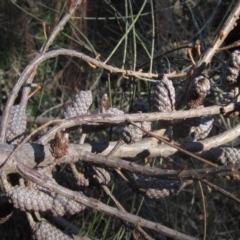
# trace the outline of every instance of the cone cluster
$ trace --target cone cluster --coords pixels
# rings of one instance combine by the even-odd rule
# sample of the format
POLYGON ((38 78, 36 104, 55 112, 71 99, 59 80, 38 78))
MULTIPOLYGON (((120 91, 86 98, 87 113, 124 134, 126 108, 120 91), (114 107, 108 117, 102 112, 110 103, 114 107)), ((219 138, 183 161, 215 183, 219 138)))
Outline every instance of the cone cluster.
POLYGON ((171 81, 166 77, 161 80, 158 80, 155 85, 153 98, 154 110, 154 111, 161 112, 170 112, 175 110, 175 89, 173 86, 172 81, 171 81))
POLYGON ((214 162, 221 163, 219 164, 225 165, 236 164, 240 162, 240 150, 236 148, 224 147, 214 147, 209 150, 202 153, 202 156, 211 161, 214 162))
POLYGON ((189 108, 196 108, 200 106, 207 95, 210 89, 210 82, 206 77, 202 76, 198 76, 191 81, 188 91, 187 100, 187 104, 189 108))
POLYGON ((22 135, 26 130, 27 123, 27 119, 25 111, 26 110, 19 105, 16 105, 12 107, 9 117, 8 125, 6 133, 6 140, 9 142, 17 143, 17 141, 11 141, 15 138, 22 135))
POLYGON ((79 93, 75 95, 73 99, 71 104, 67 107, 63 114, 65 119, 67 119, 81 115, 87 114, 87 112, 92 103, 93 100, 91 91, 80 91, 79 93))
POLYGON ((207 137, 209 134, 213 126, 214 120, 212 116, 204 116, 200 117, 192 118, 186 120, 183 122, 176 123, 173 127, 173 136, 175 139, 178 138, 185 138, 189 136, 190 136, 194 139, 192 140, 201 140, 207 137))
POLYGON ((228 65, 226 73, 226 79, 227 83, 231 84, 235 84, 235 83, 239 82, 240 77, 239 73, 240 67, 240 50, 236 50, 232 52, 228 61, 228 65))
POLYGON ((70 237, 62 232, 58 229, 52 225, 44 221, 41 221, 36 224, 32 237, 35 240, 67 240, 74 239, 70 237))
POLYGON ((46 190, 39 190, 29 187, 19 186, 15 186, 8 191, 8 195, 13 206, 23 211, 33 211, 40 212, 51 211, 55 215, 63 216, 64 215, 72 215, 81 211, 86 207, 72 200, 60 195, 53 196, 46 190))

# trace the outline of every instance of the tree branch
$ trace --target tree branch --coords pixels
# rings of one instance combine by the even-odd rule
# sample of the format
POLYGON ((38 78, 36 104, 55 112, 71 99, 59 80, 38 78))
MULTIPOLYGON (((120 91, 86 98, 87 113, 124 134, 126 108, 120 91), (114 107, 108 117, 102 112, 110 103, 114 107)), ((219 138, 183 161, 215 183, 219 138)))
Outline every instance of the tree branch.
POLYGON ((70 190, 59 185, 53 181, 48 177, 34 170, 29 168, 24 164, 19 162, 17 166, 18 171, 26 178, 38 184, 39 185, 59 194, 73 200, 93 209, 115 217, 139 226, 148 228, 170 237, 177 239, 186 240, 193 240, 197 238, 195 238, 166 227, 159 223, 156 223, 126 212, 127 211, 122 211, 104 204, 99 201, 95 199, 89 198, 82 194, 81 193, 70 190))
POLYGON ((235 104, 230 104, 224 107, 218 106, 208 107, 200 109, 194 109, 178 111, 170 112, 166 112, 158 113, 160 112, 149 113, 127 114, 121 114, 117 115, 111 114, 98 114, 82 115, 69 119, 64 120, 58 125, 49 130, 46 134, 41 137, 38 142, 44 144, 46 144, 49 140, 55 136, 56 132, 60 130, 76 126, 89 123, 115 124, 126 123, 124 122, 130 121, 136 122, 134 121, 141 122, 145 121, 149 122, 161 120, 167 120, 167 121, 179 119, 184 119, 203 116, 208 115, 213 115, 230 112, 239 109, 240 103, 233 103, 235 104))
MULTIPOLYGON (((216 176, 221 173, 225 172, 226 174, 229 172, 236 171, 240 168, 240 164, 217 167, 198 169, 194 169, 184 170, 179 173, 179 170, 175 170, 163 169, 155 167, 150 167, 141 165, 128 161, 116 157, 106 156, 89 152, 85 148, 86 145, 78 146, 71 144, 68 149, 68 154, 58 160, 58 164, 67 163, 72 163, 80 161, 84 162, 88 164, 95 165, 103 167, 108 167, 114 169, 123 169, 132 172, 141 174, 145 176, 172 180, 203 179, 208 177, 212 177, 216 176)), ((40 167, 48 165, 56 161, 56 160, 51 154, 49 150, 49 145, 44 146, 37 144, 25 144, 22 149, 21 149, 16 153, 14 161, 15 163, 20 161, 30 167, 34 167, 38 166, 40 167)), ((4 144, 0 145, 0 150, 6 150, 2 151, 1 160, 3 155, 6 159, 14 148, 15 147, 4 144)), ((5 165, 5 172, 8 173, 12 172, 16 172, 16 164, 9 163, 5 165)))

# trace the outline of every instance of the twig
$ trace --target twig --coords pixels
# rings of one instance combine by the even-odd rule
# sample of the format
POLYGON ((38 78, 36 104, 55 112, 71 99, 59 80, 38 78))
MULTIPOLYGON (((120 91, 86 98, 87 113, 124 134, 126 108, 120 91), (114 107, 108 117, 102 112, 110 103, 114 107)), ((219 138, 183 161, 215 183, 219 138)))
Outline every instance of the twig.
POLYGON ((192 49, 190 48, 188 48, 187 51, 189 57, 191 61, 194 66, 196 65, 196 63, 193 57, 192 53, 192 49))
MULTIPOLYGON (((152 139, 146 138, 134 144, 127 145, 127 144, 121 147, 121 151, 118 151, 116 157, 129 157, 130 154, 133 157, 139 156, 148 157, 155 157, 157 156, 168 157, 176 153, 178 151, 166 145, 158 145, 152 142, 152 139)), ((240 125, 238 125, 233 128, 218 135, 198 142, 190 142, 186 145, 181 146, 189 151, 201 151, 211 149, 209 148, 220 146, 227 143, 231 141, 240 135, 240 125)), ((54 160, 48 149, 49 149, 49 145, 44 146, 40 144, 32 143, 31 145, 27 144, 24 145, 22 151, 20 148, 18 152, 18 157, 25 160, 29 166, 36 166, 36 161, 35 163, 36 155, 41 161, 41 165, 51 164, 54 160)), ((114 147, 116 143, 112 142, 110 143, 99 143, 87 144, 79 145, 69 144, 69 153, 64 161, 69 162, 73 161, 73 159, 78 158, 79 154, 80 153, 92 151, 95 152, 101 152, 101 154, 105 155, 109 154, 114 147)), ((1 153, 0 160, 1 165, 9 156, 9 155, 13 150, 13 146, 5 144, 0 144, 1 153)), ((9 165, 8 168, 12 169, 9 165)))
MULTIPOLYGON (((21 107, 24 109, 26 108, 29 97, 29 94, 31 90, 31 85, 34 78, 37 72, 35 69, 29 76, 26 81, 26 82, 23 86, 23 90, 20 103, 21 107)), ((11 96, 12 95, 8 96, 11 97, 11 96)), ((5 108, 7 106, 6 104, 5 108)))
POLYGON ((205 179, 201 179, 200 181, 206 184, 212 188, 213 189, 221 193, 231 199, 237 202, 238 203, 240 203, 240 199, 236 197, 232 194, 225 190, 212 183, 205 179))
POLYGON ((200 192, 202 197, 203 209, 204 220, 203 235, 203 240, 206 240, 207 222, 206 209, 206 207, 204 193, 203 191, 202 184, 199 180, 198 183, 200 189, 200 192))
MULTIPOLYGON (((115 204, 119 210, 123 211, 127 212, 126 211, 119 202, 112 194, 108 187, 105 185, 101 185, 101 186, 105 192, 112 200, 115 204)), ((150 237, 139 225, 135 225, 135 226, 137 230, 138 231, 143 235, 144 239, 151 240, 152 240, 154 239, 150 237)))
MULTIPOLYGON (((146 113, 141 114, 141 116, 146 117, 151 117, 151 121, 163 120, 172 119, 183 119, 187 118, 198 117, 208 115, 214 115, 218 114, 227 113, 231 112, 240 108, 240 103, 230 103, 225 106, 222 107, 218 105, 214 105, 209 107, 207 107, 200 109, 189 109, 188 111, 184 110, 184 111, 169 112, 161 113, 158 112, 154 113, 150 113, 144 114, 146 113)), ((54 119, 49 117, 45 117, 43 116, 54 109, 63 107, 64 104, 61 103, 54 106, 50 108, 35 118, 36 117, 30 117, 28 116, 27 120, 29 123, 44 124, 54 119)), ((1 116, 0 119, 1 121, 1 116)))
MULTIPOLYGON (((209 168, 199 169, 184 170, 179 174, 178 170, 161 169, 159 168, 143 166, 135 163, 124 160, 114 157, 103 156, 98 154, 91 153, 85 150, 81 150, 74 153, 73 157, 68 158, 70 162, 75 162, 80 160, 87 163, 92 164, 96 164, 102 166, 109 167, 115 169, 115 168, 122 169, 132 172, 141 174, 145 176, 158 178, 165 179, 173 179, 177 180, 182 179, 180 180, 189 179, 203 179, 209 176, 216 176, 223 172, 225 173, 237 171, 240 167, 240 164, 237 164, 225 166, 221 166, 209 168)), ((69 163, 65 158, 63 156, 63 162, 69 163)))
MULTIPOLYGON (((158 145, 156 141, 155 143, 152 138, 145 138, 131 145, 124 144, 117 152, 115 156, 122 158, 132 156, 133 158, 138 156, 147 157, 157 157, 155 156, 168 157, 177 153, 177 149, 174 149, 166 145, 158 145)), ((236 125, 236 126, 216 136, 211 137, 200 141, 183 143, 181 147, 191 152, 198 152, 210 149, 211 148, 220 146, 237 139, 240 134, 240 125, 236 125)), ((75 145, 74 147, 78 149, 83 149, 89 151, 99 152, 103 155, 107 155, 113 149, 117 142, 104 143, 106 142, 100 142, 96 143, 94 142, 90 144, 86 143, 82 145, 75 145)), ((1 153, 0 160, 0 165, 9 154, 6 152, 12 151, 12 146, 5 144, 0 144, 1 153)), ((26 151, 30 152, 29 146, 28 144, 24 146, 22 153, 26 151)), ((35 144, 32 143, 35 149, 42 148, 42 145, 35 144)), ((44 118, 42 124, 46 124, 45 120, 49 120, 48 118, 44 118)), ((47 144, 45 148, 50 148, 47 144)), ((236 141, 237 145, 240 141, 236 141)), ((51 135, 50 140, 54 135, 51 135)), ((32 155, 32 156, 34 160, 34 155, 32 155)))
POLYGON ((200 179, 205 178, 209 176, 215 176, 222 172, 226 173, 230 171, 233 172, 239 170, 240 164, 231 165, 218 167, 207 168, 194 170, 193 169, 189 170, 183 170, 179 175, 179 171, 177 170, 162 169, 153 167, 144 166, 131 162, 114 157, 103 156, 98 154, 91 153, 85 150, 81 150, 73 153, 72 157, 63 157, 61 162, 65 163, 76 162, 80 160, 87 163, 92 164, 108 167, 115 169, 115 168, 122 169, 132 172, 141 174, 145 176, 154 177, 164 179, 174 179, 178 180, 189 179, 200 179))
POLYGON ((32 213, 26 212, 26 217, 27 215, 28 222, 31 228, 34 229, 36 223, 33 218, 31 214, 32 213))
POLYGON ((140 129, 144 132, 153 137, 158 139, 159 140, 163 142, 171 147, 175 148, 181 152, 182 152, 187 155, 192 157, 204 163, 206 163, 212 166, 216 167, 217 165, 203 158, 180 147, 175 144, 170 143, 170 142, 163 137, 156 134, 148 131, 134 123, 135 122, 129 121, 131 124, 140 129))
POLYGON ((29 99, 34 95, 40 90, 41 90, 42 86, 41 88, 41 85, 38 85, 33 92, 28 95, 28 99, 29 99))
POLYGON ((92 198, 89 198, 82 194, 81 193, 70 190, 59 185, 48 177, 34 170, 19 162, 17 165, 17 168, 20 174, 26 178, 50 190, 68 198, 80 203, 95 210, 100 211, 106 214, 114 216, 128 222, 130 222, 141 227, 145 227, 156 231, 165 235, 176 239, 187 240, 193 240, 197 238, 195 238, 179 232, 164 226, 162 224, 153 222, 142 218, 132 214, 117 209, 104 204, 97 200, 92 198))
MULTIPOLYGON (((43 53, 47 51, 57 36, 71 18, 79 5, 81 4, 82 0, 76 0, 76 2, 74 6, 70 9, 69 13, 66 13, 64 16, 57 24, 54 28, 49 37, 43 45, 39 52, 39 53, 43 53)), ((23 89, 21 100, 21 106, 25 108, 29 97, 28 96, 30 92, 30 86, 36 73, 35 71, 34 74, 30 75, 32 76, 28 78, 26 82, 26 86, 23 89)))
POLYGON ((223 108, 219 106, 208 107, 200 109, 194 109, 178 111, 170 112, 158 113, 160 112, 148 113, 126 114, 120 114, 116 115, 112 114, 97 114, 83 115, 79 116, 69 119, 65 120, 59 125, 54 127, 50 130, 44 135, 40 138, 39 143, 45 144, 55 135, 57 131, 68 128, 84 124, 91 123, 117 124, 124 123, 129 120, 134 122, 135 121, 141 122, 146 121, 153 122, 151 121, 165 120, 169 121, 175 119, 184 119, 203 116, 208 115, 212 115, 221 114, 224 108, 224 113, 236 110, 240 107, 240 103, 234 103, 236 104, 231 104, 223 108))
POLYGON ((82 0, 76 0, 75 3, 70 10, 68 14, 67 12, 64 16, 54 28, 50 36, 47 40, 42 47, 40 51, 42 54, 42 52, 46 52, 49 48, 51 44, 52 44, 56 37, 59 33, 61 31, 62 31, 67 22, 70 20, 77 8, 82 2, 82 0))
POLYGON ((225 39, 233 28, 234 28, 235 24, 235 23, 239 17, 240 13, 240 1, 238 0, 234 8, 225 22, 222 27, 212 44, 208 49, 202 56, 202 57, 197 63, 197 68, 203 69, 201 68, 204 67, 208 64, 209 64, 212 58, 218 50, 220 46, 221 46, 225 39))
MULTIPOLYGON (((62 103, 54 105, 54 106, 49 108, 42 113, 36 117, 32 118, 34 117, 28 117, 28 121, 32 121, 29 119, 34 119, 32 120, 34 123, 38 123, 38 119, 46 119, 46 123, 47 122, 53 119, 51 119, 47 117, 45 117, 43 116, 55 109, 60 109, 58 108, 62 109, 66 103, 67 106, 68 102, 65 103, 62 103)), ((42 124, 44 123, 39 123, 42 124)))
POLYGON ((0 142, 5 142, 5 133, 6 131, 9 114, 20 89, 26 80, 32 76, 32 74, 35 74, 37 68, 41 63, 50 58, 56 57, 60 55, 65 55, 73 57, 77 57, 83 59, 83 60, 99 67, 107 70, 111 72, 118 72, 124 75, 135 76, 142 76, 152 78, 150 77, 158 76, 158 74, 143 73, 130 71, 131 70, 125 70, 113 67, 88 56, 82 53, 72 50, 63 49, 59 49, 57 50, 53 50, 46 53, 38 54, 29 64, 24 70, 20 76, 12 91, 11 92, 7 102, 4 110, 0 128, 0 142))
MULTIPOLYGON (((192 79, 200 75, 207 65, 211 62, 212 58, 216 53, 219 49, 222 44, 229 33, 234 27, 235 23, 238 18, 240 14, 240 0, 238 0, 234 8, 231 13, 230 13, 228 18, 223 25, 221 29, 218 33, 215 39, 209 48, 203 53, 201 58, 197 63, 195 68, 193 68, 193 73, 191 77, 192 79)), ((177 102, 182 102, 182 101, 185 96, 187 88, 187 82, 177 97, 177 102)))
POLYGON ((112 149, 108 155, 109 157, 112 156, 116 156, 117 152, 124 143, 124 142, 121 138, 115 145, 112 149))
POLYGON ((228 49, 239 47, 240 45, 240 41, 238 40, 233 43, 227 46, 226 46, 219 48, 219 51, 230 50, 228 49))
POLYGON ((37 68, 41 63, 50 58, 56 57, 60 55, 64 55, 74 57, 80 58, 83 60, 103 69, 113 72, 119 73, 126 76, 134 76, 137 78, 141 77, 150 78, 158 77, 160 75, 156 74, 148 73, 143 73, 138 71, 134 71, 126 70, 114 67, 98 60, 90 57, 80 52, 78 52, 73 50, 61 49, 57 49, 59 50, 54 50, 44 53, 37 55, 34 59, 25 69, 22 73, 14 87, 9 97, 4 110, 0 128, 0 142, 4 142, 5 140, 5 133, 6 131, 9 114, 9 113, 14 102, 20 89, 28 77, 35 72, 37 68))

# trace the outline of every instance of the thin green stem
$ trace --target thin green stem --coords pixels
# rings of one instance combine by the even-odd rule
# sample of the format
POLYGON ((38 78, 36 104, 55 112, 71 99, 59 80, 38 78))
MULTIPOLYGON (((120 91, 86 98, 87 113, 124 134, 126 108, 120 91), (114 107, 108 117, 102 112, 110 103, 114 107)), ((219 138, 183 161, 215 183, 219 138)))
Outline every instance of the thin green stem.
MULTIPOLYGON (((80 33, 80 34, 87 43, 88 45, 85 44, 84 42, 84 44, 85 48, 87 46, 87 49, 94 53, 96 56, 97 54, 97 53, 94 47, 89 40, 89 38, 85 36, 85 34, 77 27, 76 26, 71 20, 70 22, 71 26, 79 33, 80 33)), ((79 38, 77 42, 81 40, 79 38)))
POLYGON ((139 215, 139 213, 144 202, 145 198, 144 195, 141 200, 140 204, 136 213, 136 215, 139 215))
POLYGON ((152 18, 152 37, 151 52, 150 63, 150 67, 149 71, 152 72, 153 62, 154 57, 155 43, 155 24, 154 9, 153 2, 154 1, 150 0, 150 3, 152 15, 151 14, 152 18))
MULTIPOLYGON (((128 38, 128 34, 125 39, 124 50, 123 54, 123 58, 122 69, 124 69, 125 63, 126 62, 127 50, 128 38)), ((128 16, 128 2, 129 1, 125 0, 125 17, 127 20, 128 16)), ((128 23, 129 22, 125 21, 125 32, 127 31, 128 23)))
POLYGON ((61 34, 65 36, 74 42, 75 42, 80 45, 82 46, 91 52, 92 52, 92 49, 83 42, 80 40, 79 39, 77 40, 73 38, 69 35, 63 32, 61 34))
POLYGON ((129 27, 125 33, 119 41, 108 57, 105 61, 104 63, 107 63, 109 61, 116 51, 121 44, 122 42, 132 29, 139 18, 141 14, 144 9, 145 6, 147 2, 147 0, 145 0, 137 15, 137 16, 129 27))
MULTIPOLYGON (((127 22, 128 26, 130 26, 126 19, 116 10, 116 8, 106 0, 103 1, 108 5, 109 5, 110 9, 111 7, 117 16, 118 15, 120 18, 124 23, 127 22)), ((142 40, 139 35, 138 33, 136 36, 139 42, 142 46, 146 53, 149 57, 150 59, 150 54, 147 48, 142 40)), ((141 13, 142 12, 139 12, 137 16, 139 15, 140 17, 141 13)), ((146 0, 144 3, 145 6, 146 2, 146 0)), ((137 20, 137 17, 136 18, 137 20)))
POLYGON ((11 0, 12 5, 13 4, 23 12, 28 15, 34 19, 38 20, 40 22, 44 22, 44 20, 39 18, 27 11, 16 3, 18 1, 11 0))
MULTIPOLYGON (((122 20, 122 16, 118 17, 114 16, 116 17, 97 17, 97 20, 105 21, 108 20, 122 20)), ((76 19, 91 20, 95 21, 96 19, 96 17, 74 17, 71 19, 76 19)), ((142 12, 141 17, 150 15, 153 13, 151 12, 145 12, 147 13, 143 13, 142 12)), ((154 13, 157 13, 163 11, 162 9, 160 10, 154 11, 154 13)), ((132 16, 127 16, 126 19, 130 19, 132 16)), ((133 15, 133 18, 134 17, 138 16, 137 15, 133 15)))
MULTIPOLYGON (((136 68, 136 62, 137 56, 136 41, 136 34, 135 23, 132 28, 133 44, 133 63, 132 70, 134 70, 135 72, 136 68)), ((134 22, 133 13, 132 5, 132 1, 131 0, 127 0, 129 1, 129 6, 131 17, 132 22, 134 22)))

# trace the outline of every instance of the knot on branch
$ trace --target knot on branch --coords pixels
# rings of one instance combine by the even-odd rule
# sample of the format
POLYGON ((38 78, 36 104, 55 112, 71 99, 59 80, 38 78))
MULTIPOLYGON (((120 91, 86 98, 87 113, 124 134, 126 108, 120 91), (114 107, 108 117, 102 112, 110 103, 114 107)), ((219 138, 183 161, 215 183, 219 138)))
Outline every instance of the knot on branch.
POLYGON ((51 140, 50 145, 50 151, 53 157, 57 158, 61 158, 62 157, 68 153, 68 140, 66 139, 61 131, 58 131, 55 136, 55 138, 51 140))

